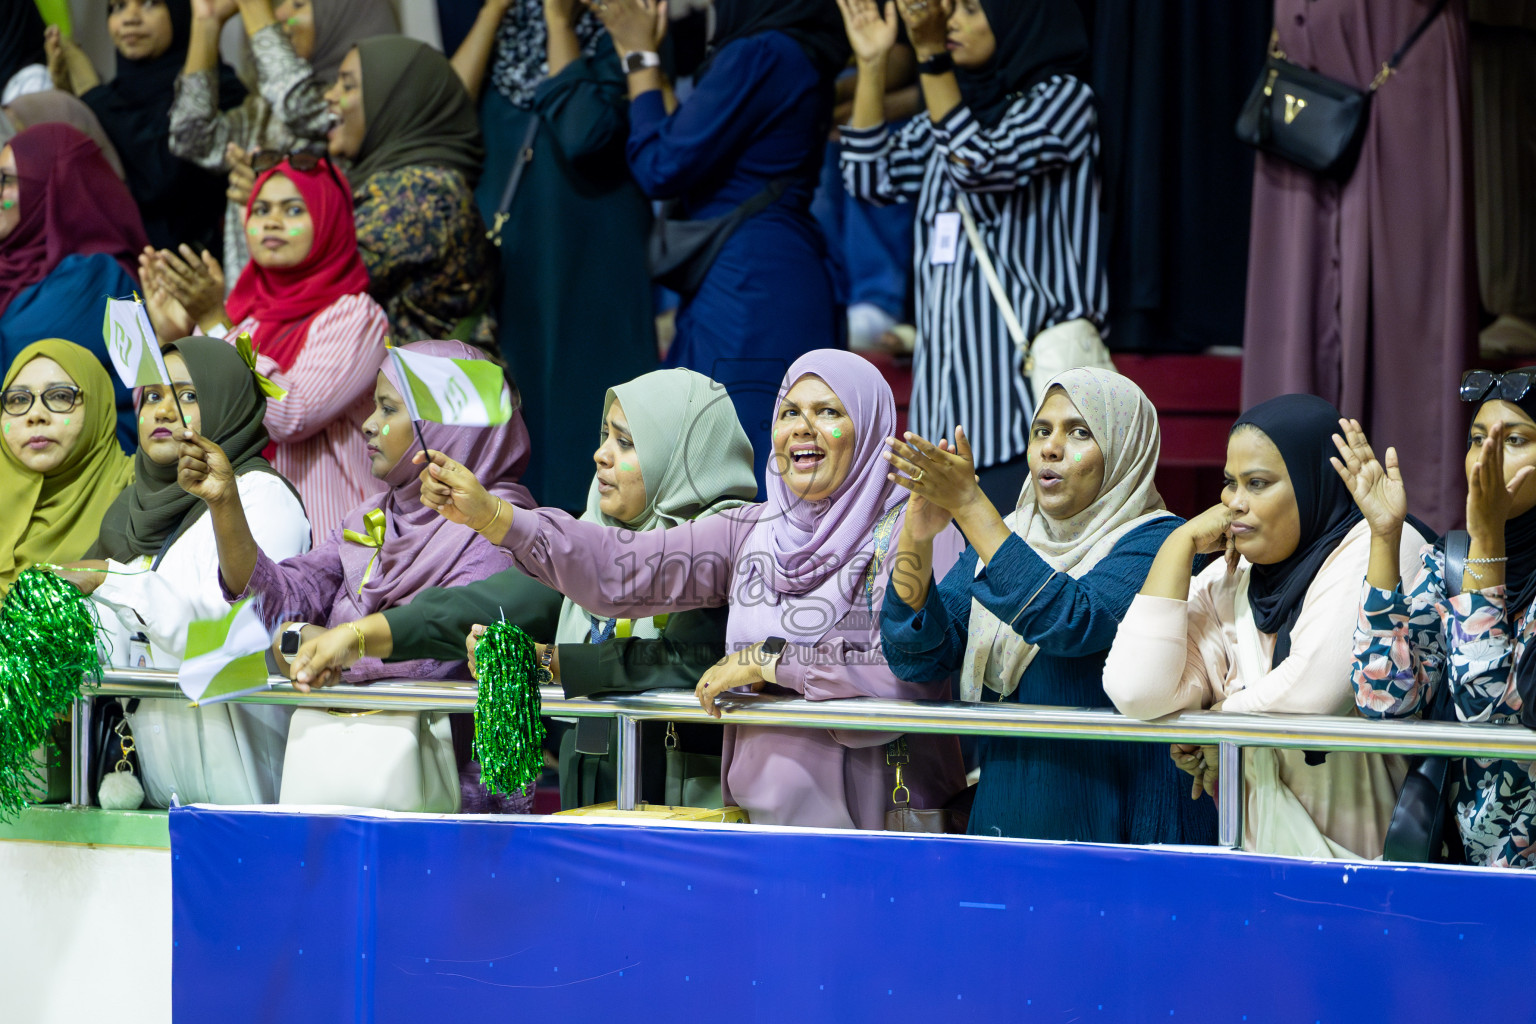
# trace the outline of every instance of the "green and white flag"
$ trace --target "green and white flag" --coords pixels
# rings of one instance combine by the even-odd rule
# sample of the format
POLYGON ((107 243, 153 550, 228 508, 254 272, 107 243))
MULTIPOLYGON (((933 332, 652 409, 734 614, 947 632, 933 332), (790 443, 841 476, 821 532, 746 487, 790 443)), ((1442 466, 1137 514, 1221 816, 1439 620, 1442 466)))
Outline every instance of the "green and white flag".
POLYGON ((388 350, 405 388, 404 398, 412 418, 451 425, 472 426, 500 425, 509 421, 514 411, 511 396, 501 369, 491 361, 462 359, 420 354, 393 347, 388 350))
POLYGON ((265 653, 271 642, 271 635, 262 621, 252 600, 246 599, 233 606, 229 614, 218 620, 195 621, 189 625, 185 657, 178 674, 178 684, 194 705, 207 705, 267 689, 270 685, 265 653))
POLYGON ((105 345, 120 379, 130 389, 156 384, 172 384, 155 334, 144 305, 137 300, 115 299, 108 297, 103 328, 105 345))

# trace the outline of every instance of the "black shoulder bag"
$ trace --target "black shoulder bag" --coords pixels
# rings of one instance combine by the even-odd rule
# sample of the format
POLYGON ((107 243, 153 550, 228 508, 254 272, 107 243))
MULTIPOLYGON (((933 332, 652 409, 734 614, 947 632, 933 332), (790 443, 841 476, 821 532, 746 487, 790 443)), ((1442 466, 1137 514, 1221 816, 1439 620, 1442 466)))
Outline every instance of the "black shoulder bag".
POLYGON ((1413 45, 1447 6, 1447 0, 1437 0, 1426 16, 1384 64, 1366 90, 1344 83, 1290 62, 1278 47, 1278 33, 1273 34, 1267 61, 1237 120, 1236 133, 1240 141, 1326 177, 1345 181, 1353 171, 1367 125, 1372 95, 1384 84, 1413 45))
MULTIPOLYGON (((1434 862, 1461 863, 1462 859, 1459 831, 1450 809, 1450 757, 1418 756, 1410 759, 1410 767, 1395 805, 1384 843, 1384 860, 1425 863, 1434 862)), ((1470 539, 1467 531, 1451 531, 1444 538, 1444 585, 1447 598, 1460 594, 1464 569, 1469 550, 1470 539)), ((1424 716, 1432 720, 1456 720, 1447 685, 1442 685, 1424 716)))
POLYGON ((795 179, 789 176, 772 179, 764 189, 723 216, 702 220, 678 220, 671 217, 675 202, 665 203, 654 222, 648 245, 650 273, 653 281, 683 296, 696 292, 725 244, 740 225, 775 202, 795 179))

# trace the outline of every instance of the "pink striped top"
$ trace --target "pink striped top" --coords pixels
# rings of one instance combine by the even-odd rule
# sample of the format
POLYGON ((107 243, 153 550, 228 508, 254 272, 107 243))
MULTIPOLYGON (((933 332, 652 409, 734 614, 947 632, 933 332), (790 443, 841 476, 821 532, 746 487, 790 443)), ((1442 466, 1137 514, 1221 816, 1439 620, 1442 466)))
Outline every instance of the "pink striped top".
MULTIPOLYGON (((312 320, 304 347, 288 371, 280 371, 273 359, 257 354, 257 370, 289 393, 282 401, 269 400, 264 424, 276 445, 273 466, 297 488, 311 523, 315 546, 323 542, 342 522, 346 513, 386 486, 372 476, 361 431, 362 422, 371 414, 374 385, 384 356, 388 324, 384 310, 366 293, 339 298, 312 320)), ((226 335, 231 342, 243 331, 254 331, 258 321, 248 317, 226 335)))

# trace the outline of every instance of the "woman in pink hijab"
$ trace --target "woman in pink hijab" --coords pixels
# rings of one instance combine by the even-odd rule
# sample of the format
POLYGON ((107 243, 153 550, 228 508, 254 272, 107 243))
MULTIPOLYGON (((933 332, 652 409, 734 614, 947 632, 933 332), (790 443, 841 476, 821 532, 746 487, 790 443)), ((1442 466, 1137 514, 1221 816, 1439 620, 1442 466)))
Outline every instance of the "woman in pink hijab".
MULTIPOLYGON (((474 582, 510 566, 509 556, 464 527, 447 522, 422 504, 418 467, 411 462, 420 447, 402 396, 402 383, 388 357, 379 372, 374 394, 374 410, 362 427, 373 474, 390 488, 353 509, 323 543, 304 555, 274 562, 254 543, 240 506, 222 501, 228 464, 215 444, 200 437, 183 443, 179 477, 184 488, 209 503, 218 543, 221 581, 230 602, 255 594, 268 628, 298 626, 305 641, 325 635, 330 624, 349 623, 372 612, 406 603, 422 589, 474 582)), ((517 480, 527 465, 531 443, 519 412, 506 424, 494 427, 450 426, 422 421, 419 425, 427 446, 483 473, 499 500, 531 508, 534 499, 517 480)), ((464 675, 464 663, 428 661, 385 664, 376 657, 365 657, 346 671, 345 680, 356 683, 385 677, 442 678, 464 675)), ((484 353, 458 341, 428 341, 405 346, 405 351, 463 359, 485 359, 484 353)), ((357 645, 356 635, 345 628, 330 630, 325 640, 357 645)))
MULTIPOLYGON (((482 489, 472 472, 452 459, 434 456, 423 483, 422 501, 453 522, 467 523, 508 552, 519 570, 562 592, 594 614, 630 617, 729 604, 726 657, 703 675, 695 692, 712 715, 730 714, 716 700, 728 690, 786 693, 817 700, 864 696, 910 699, 947 699, 948 684, 909 684, 892 675, 881 652, 878 617, 894 561, 887 556, 906 507, 905 492, 897 489, 880 454, 895 425, 895 404, 887 383, 867 361, 847 352, 819 349, 799 358, 785 375, 774 408, 767 502, 729 510, 696 522, 639 534, 578 520, 558 510, 516 508, 482 489)), ((726 726, 722 783, 726 802, 744 807, 755 824, 882 829, 894 779, 886 748, 897 734, 726 726)), ((953 737, 909 736, 910 763, 903 771, 914 808, 939 808, 965 786, 958 743, 953 737)), ((964 544, 952 526, 936 542, 947 567, 964 544)))

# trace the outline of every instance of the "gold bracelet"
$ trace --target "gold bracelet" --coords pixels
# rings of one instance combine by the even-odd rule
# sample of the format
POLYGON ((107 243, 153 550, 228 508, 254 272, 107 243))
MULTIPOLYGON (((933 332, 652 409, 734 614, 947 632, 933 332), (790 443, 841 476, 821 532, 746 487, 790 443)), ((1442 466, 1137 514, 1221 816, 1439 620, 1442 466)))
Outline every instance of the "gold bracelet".
POLYGON ((360 626, 356 621, 347 623, 356 636, 358 643, 358 658, 360 660, 366 657, 366 638, 364 633, 360 626))
POLYGON ((496 524, 499 519, 501 509, 504 503, 498 498, 496 502, 495 512, 492 519, 484 527, 476 529, 475 532, 482 535, 496 524))

